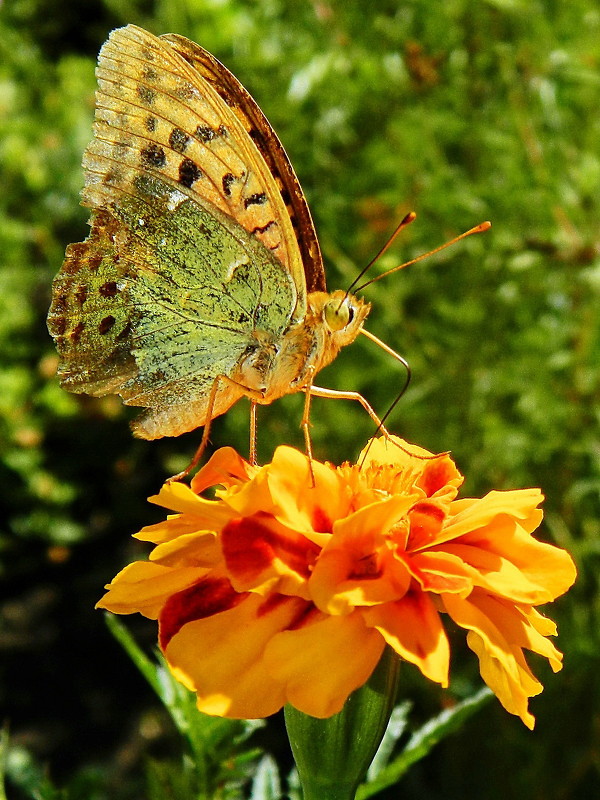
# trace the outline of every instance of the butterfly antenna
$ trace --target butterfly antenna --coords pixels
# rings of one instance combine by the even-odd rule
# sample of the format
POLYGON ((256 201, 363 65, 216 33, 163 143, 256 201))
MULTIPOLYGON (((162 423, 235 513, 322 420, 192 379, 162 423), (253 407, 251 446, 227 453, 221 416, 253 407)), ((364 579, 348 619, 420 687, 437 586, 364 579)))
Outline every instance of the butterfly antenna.
POLYGON ((379 251, 360 272, 348 288, 346 292, 346 296, 351 292, 353 288, 373 265, 379 260, 395 241, 400 232, 416 219, 416 213, 411 211, 403 218, 387 241, 379 251))
MULTIPOLYGON (((381 274, 362 284, 355 289, 356 292, 362 291, 363 289, 389 275, 439 252, 444 249, 471 235, 487 231, 491 226, 491 222, 485 221, 455 237, 449 241, 431 250, 397 266, 381 274)), ((403 221, 388 243, 380 252, 384 252, 394 239, 396 234, 404 227, 403 223, 410 217, 410 213, 403 221)), ((359 275, 359 279, 371 265, 370 263, 359 275)), ((413 221, 410 219, 406 224, 413 221)))

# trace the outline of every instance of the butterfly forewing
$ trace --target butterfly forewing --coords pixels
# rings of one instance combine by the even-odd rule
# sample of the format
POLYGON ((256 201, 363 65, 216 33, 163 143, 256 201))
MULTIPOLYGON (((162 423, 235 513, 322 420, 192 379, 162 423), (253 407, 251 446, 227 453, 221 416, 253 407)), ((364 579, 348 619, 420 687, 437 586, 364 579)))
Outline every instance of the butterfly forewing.
POLYGON ((217 206, 265 244, 291 273, 297 286, 301 305, 305 294, 302 260, 292 223, 276 181, 235 111, 237 99, 230 106, 206 79, 165 39, 155 37, 139 28, 130 26, 113 32, 101 51, 97 73, 99 85, 94 142, 88 148, 84 162, 88 175, 84 200, 93 205, 104 202, 104 194, 97 184, 105 185, 106 179, 121 182, 127 179, 127 167, 136 170, 140 167, 170 180, 176 186, 217 206), (119 166, 115 177, 113 173, 115 160, 119 166))
POLYGON ((248 135, 260 153, 276 183, 287 209, 301 254, 308 292, 326 290, 325 274, 319 244, 309 208, 302 189, 287 155, 276 134, 258 105, 233 74, 210 53, 184 37, 172 33, 161 37, 170 43, 218 93, 241 122, 248 135))

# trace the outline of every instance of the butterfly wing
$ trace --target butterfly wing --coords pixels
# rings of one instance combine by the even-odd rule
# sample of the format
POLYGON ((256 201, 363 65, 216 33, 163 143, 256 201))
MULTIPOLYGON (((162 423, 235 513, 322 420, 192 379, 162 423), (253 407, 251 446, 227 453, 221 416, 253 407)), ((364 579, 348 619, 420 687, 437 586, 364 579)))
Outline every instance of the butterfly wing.
MULTIPOLYGON (((286 201, 286 182, 294 192, 301 192, 281 147, 275 159, 286 165, 273 175, 248 130, 247 95, 223 67, 205 54, 213 69, 211 81, 199 69, 204 51, 177 36, 177 45, 132 26, 114 31, 99 53, 95 136, 84 154, 86 182, 82 201, 93 209, 90 235, 85 242, 71 245, 55 282, 48 322, 61 356, 59 371, 67 389, 100 395, 117 391, 128 404, 148 407, 136 431, 146 438, 177 434, 206 423, 207 397, 217 374, 229 375, 252 343, 256 329, 272 333, 274 340, 306 310, 306 287, 302 257, 286 201), (234 98, 228 103, 213 87, 222 69, 234 98)), ((243 394, 222 386, 211 415, 224 411, 243 394)), ((261 114, 259 133, 263 138, 270 129, 261 114)), ((315 236, 307 209, 303 221, 315 236)))
POLYGON ((296 241, 300 251, 306 289, 309 293, 315 291, 326 291, 326 279, 318 239, 304 194, 288 157, 274 130, 256 102, 233 74, 210 53, 184 37, 173 33, 160 37, 172 45, 214 89, 223 99, 239 120, 264 160, 286 207, 294 234, 292 241, 296 241))

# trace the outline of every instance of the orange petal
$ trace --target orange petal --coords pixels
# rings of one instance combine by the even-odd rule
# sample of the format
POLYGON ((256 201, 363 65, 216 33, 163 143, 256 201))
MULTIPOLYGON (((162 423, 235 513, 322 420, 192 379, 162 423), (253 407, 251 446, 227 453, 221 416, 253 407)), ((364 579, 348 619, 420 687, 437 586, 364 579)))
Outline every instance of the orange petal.
POLYGON ((299 710, 318 718, 326 718, 340 711, 350 693, 364 684, 377 664, 384 647, 384 641, 377 632, 366 627, 359 614, 353 614, 343 617, 332 617, 315 612, 305 619, 303 624, 275 636, 268 645, 265 652, 265 659, 270 673, 280 684, 285 686, 286 701, 299 710))
POLYGON ((311 573, 312 567, 321 549, 302 535, 282 525, 274 517, 264 514, 257 514, 250 517, 241 517, 233 520, 224 527, 221 536, 222 550, 229 576, 237 591, 258 591, 264 594, 267 590, 303 596, 308 599, 307 581, 311 573))
POLYGON ((360 610, 368 625, 377 629, 392 648, 404 659, 417 665, 425 677, 437 682, 444 687, 448 687, 449 653, 449 645, 439 614, 430 598, 423 591, 408 592, 402 599, 395 602, 360 610))
POLYGON ((220 485, 227 489, 251 478, 256 473, 257 468, 249 464, 231 447, 222 447, 214 453, 208 461, 198 472, 191 481, 192 490, 198 495, 208 487, 220 485))
POLYGON ((105 587, 109 590, 97 604, 95 608, 103 608, 118 614, 125 614, 138 612, 152 619, 156 619, 161 610, 171 595, 194 583, 204 574, 205 570, 194 567, 175 569, 150 562, 137 561, 127 566, 105 587))
POLYGON ((206 569, 210 569, 216 566, 222 559, 221 551, 215 533, 209 532, 197 532, 181 535, 174 540, 165 542, 157 546, 150 555, 150 561, 171 567, 200 567, 206 569))
POLYGON ((172 595, 165 604, 161 612, 159 622, 159 644, 163 650, 177 633, 188 623, 216 615, 235 607, 245 599, 246 595, 236 592, 226 576, 214 574, 204 576, 192 585, 172 595))
POLYGON ((448 454, 442 454, 437 458, 427 460, 424 465, 422 474, 416 484, 423 489, 428 498, 453 500, 464 480, 464 478, 458 470, 448 454))
POLYGON ((407 567, 410 573, 418 582, 423 590, 439 594, 445 592, 459 593, 465 597, 472 591, 474 584, 471 568, 464 561, 457 556, 441 550, 425 550, 410 555, 407 559, 407 567))
POLYGON ((467 641, 470 647, 479 656, 481 676, 508 711, 519 716, 531 730, 534 725, 534 718, 528 710, 528 698, 540 693, 543 687, 532 673, 524 658, 522 647, 528 647, 551 659, 553 666, 560 662, 558 653, 550 642, 541 636, 521 609, 480 592, 476 592, 466 601, 452 594, 444 597, 444 604, 448 612, 457 624, 469 630, 467 641))
POLYGON ((420 501, 411 506, 408 516, 410 523, 410 531, 406 549, 413 552, 417 550, 425 548, 436 542, 443 525, 446 518, 446 514, 443 508, 437 503, 429 501, 420 501))
POLYGON ((412 497, 393 496, 381 501, 362 508, 335 524, 334 532, 323 549, 315 566, 310 582, 311 595, 318 607, 324 612, 337 615, 350 613, 355 606, 386 602, 402 596, 410 584, 409 575, 403 562, 393 557, 386 540, 386 535, 397 521, 401 519, 412 503, 412 497))
POLYGON ((285 701, 285 692, 282 683, 273 676, 265 664, 264 651, 272 637, 292 624, 306 606, 304 602, 295 598, 276 597, 266 601, 257 595, 248 594, 234 607, 211 616, 184 624, 163 649, 170 668, 176 677, 198 695, 198 708, 206 714, 248 719, 268 716, 281 708, 285 701))

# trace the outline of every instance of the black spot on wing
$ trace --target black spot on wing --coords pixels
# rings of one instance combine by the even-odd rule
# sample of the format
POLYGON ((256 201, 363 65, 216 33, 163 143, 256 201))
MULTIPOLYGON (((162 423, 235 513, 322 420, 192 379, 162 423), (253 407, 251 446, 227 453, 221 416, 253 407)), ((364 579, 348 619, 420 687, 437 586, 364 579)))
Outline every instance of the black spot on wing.
POLYGON ((152 89, 143 85, 139 85, 135 88, 140 99, 144 104, 149 105, 153 104, 156 96, 156 92, 152 89))
POLYGON ((179 165, 179 175, 178 177, 179 183, 187 188, 191 188, 194 183, 201 178, 203 174, 199 167, 190 158, 184 158, 179 165))
POLYGON ((80 339, 82 334, 85 329, 83 322, 79 322, 73 329, 70 333, 69 336, 72 342, 76 344, 80 339))
POLYGON ((77 301, 82 307, 86 300, 87 300, 88 292, 87 286, 80 284, 75 291, 74 296, 77 301))
POLYGON ((267 195, 263 192, 259 192, 251 195, 244 199, 244 206, 246 210, 252 205, 264 205, 267 201, 267 195))
POLYGON ((175 127, 171 131, 169 138, 169 146, 175 151, 182 154, 184 153, 191 139, 189 135, 179 128, 175 127))
POLYGON ((198 125, 195 131, 195 135, 201 142, 206 143, 211 141, 216 138, 217 134, 214 129, 207 125, 198 125))
POLYGON ((112 328, 116 321, 115 316, 109 315, 101 320, 99 325, 98 330, 100 334, 106 334, 112 328))
POLYGON ((150 144, 140 150, 142 166, 147 167, 161 167, 165 165, 166 161, 166 156, 163 148, 156 144, 150 144))
POLYGON ((116 281, 108 281, 103 284, 99 287, 99 292, 101 296, 107 298, 111 298, 115 296, 118 292, 118 287, 116 281))
POLYGON ((263 226, 256 226, 251 232, 253 235, 266 233, 271 228, 277 224, 272 220, 263 226))
POLYGON ((223 192, 227 197, 231 196, 231 186, 236 180, 235 176, 231 173, 227 173, 223 175, 222 182, 223 192))

